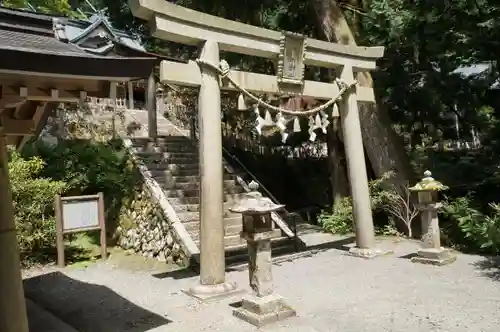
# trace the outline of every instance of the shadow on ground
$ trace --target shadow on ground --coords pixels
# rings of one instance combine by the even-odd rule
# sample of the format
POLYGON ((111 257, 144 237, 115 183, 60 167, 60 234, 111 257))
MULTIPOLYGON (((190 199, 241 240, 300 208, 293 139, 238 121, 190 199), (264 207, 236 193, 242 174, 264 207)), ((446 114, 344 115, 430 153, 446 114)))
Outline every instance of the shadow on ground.
POLYGON ((171 323, 172 321, 140 307, 136 305, 104 286, 87 283, 72 279, 60 272, 56 272, 24 280, 25 296, 37 304, 80 332, 145 332, 157 327, 171 323))
MULTIPOLYGON (((348 237, 343 239, 315 245, 308 246, 306 249, 295 252, 289 252, 285 254, 281 254, 275 255, 273 252, 273 265, 280 265, 281 263, 288 262, 301 258, 310 257, 324 251, 335 249, 345 252, 349 250, 349 245, 355 242, 355 237, 348 237)), ((192 262, 189 267, 177 270, 154 274, 152 276, 159 279, 174 279, 174 280, 191 278, 199 275, 199 270, 196 262, 192 262)), ((245 260, 240 262, 231 264, 225 268, 227 272, 247 270, 248 264, 245 260)))
POLYGON ((472 264, 478 269, 479 269, 482 276, 487 277, 495 281, 500 281, 500 257, 483 257, 485 258, 481 260, 472 264))

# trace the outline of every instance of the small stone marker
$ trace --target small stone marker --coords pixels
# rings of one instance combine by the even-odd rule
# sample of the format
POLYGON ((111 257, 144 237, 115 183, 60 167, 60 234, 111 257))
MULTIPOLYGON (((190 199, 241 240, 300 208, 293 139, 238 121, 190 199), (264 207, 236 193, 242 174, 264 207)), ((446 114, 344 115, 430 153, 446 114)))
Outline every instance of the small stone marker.
POLYGON ((418 256, 412 258, 412 262, 431 264, 440 266, 454 262, 457 258, 452 253, 450 249, 441 248, 438 210, 443 206, 438 200, 438 192, 448 188, 441 183, 433 179, 430 171, 426 171, 422 180, 409 190, 419 193, 418 194, 418 207, 421 212, 422 228, 422 247, 418 252, 418 256))
POLYGON ((274 204, 270 199, 263 197, 257 190, 259 185, 253 181, 249 184, 251 191, 236 205, 230 209, 232 212, 241 213, 243 220, 243 230, 240 236, 247 241, 249 260, 249 279, 253 294, 246 296, 243 298, 241 307, 234 310, 233 315, 258 327, 271 323, 296 315, 296 311, 287 305, 282 297, 274 293, 272 273, 271 239, 280 235, 280 229, 274 230, 270 212, 277 211, 285 206, 274 204))

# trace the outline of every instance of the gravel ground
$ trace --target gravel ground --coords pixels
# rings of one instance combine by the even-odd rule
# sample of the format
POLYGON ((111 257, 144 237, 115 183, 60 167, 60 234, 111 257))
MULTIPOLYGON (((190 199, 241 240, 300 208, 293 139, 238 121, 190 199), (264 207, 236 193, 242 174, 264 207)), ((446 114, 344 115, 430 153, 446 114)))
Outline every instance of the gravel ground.
MULTIPOLYGON (((491 260, 482 257, 460 254, 456 262, 450 266, 438 267, 415 264, 401 257, 416 251, 417 243, 409 241, 396 242, 385 239, 379 245, 395 249, 394 255, 365 260, 348 256, 341 250, 325 250, 310 256, 283 262, 274 266, 274 278, 277 293, 285 297, 290 305, 297 311, 299 316, 259 329, 263 331, 337 332, 428 331, 500 331, 500 268, 488 266, 491 260)), ((30 271, 25 281, 25 290, 28 298, 50 311, 80 332, 138 332, 253 331, 258 329, 233 317, 230 304, 239 300, 241 295, 208 304, 201 304, 180 292, 197 282, 197 276, 184 277, 179 273, 159 275, 155 270, 128 269, 112 259, 108 262, 95 264, 86 268, 57 270, 30 271)), ((247 271, 228 272, 228 280, 237 282, 240 288, 249 289, 247 271)))

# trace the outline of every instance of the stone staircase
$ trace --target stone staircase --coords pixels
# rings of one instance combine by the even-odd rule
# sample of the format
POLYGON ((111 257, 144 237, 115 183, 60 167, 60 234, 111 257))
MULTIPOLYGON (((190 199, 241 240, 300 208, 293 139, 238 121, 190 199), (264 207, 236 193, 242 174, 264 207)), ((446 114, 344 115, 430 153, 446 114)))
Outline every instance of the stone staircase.
MULTIPOLYGON (((138 137, 130 138, 135 156, 142 162, 149 172, 150 178, 158 184, 173 210, 194 243, 199 249, 199 217, 200 197, 199 193, 200 185, 197 142, 181 134, 174 134, 170 130, 168 135, 160 136, 155 140, 144 137, 138 137)), ((229 212, 229 208, 241 194, 246 191, 238 177, 238 173, 224 161, 224 219, 226 257, 228 263, 235 263, 246 259, 246 242, 240 239, 239 233, 242 226, 241 215, 229 212)), ((288 234, 273 240, 273 249, 274 253, 293 251, 295 244, 294 239, 290 239, 290 232, 288 228, 288 234)))

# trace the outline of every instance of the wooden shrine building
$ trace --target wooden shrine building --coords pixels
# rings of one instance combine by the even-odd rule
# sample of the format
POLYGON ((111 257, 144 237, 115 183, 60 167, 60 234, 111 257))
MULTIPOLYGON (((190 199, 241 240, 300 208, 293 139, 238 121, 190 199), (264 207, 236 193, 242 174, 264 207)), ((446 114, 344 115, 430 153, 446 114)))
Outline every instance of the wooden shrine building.
POLYGON ((151 56, 129 57, 91 52, 61 37, 61 18, 37 13, 8 9, 0 7, 0 295, 0 332, 27 332, 28 328, 20 268, 19 253, 13 216, 12 197, 9 183, 7 145, 12 145, 20 149, 32 137, 40 132, 51 110, 61 103, 75 103, 90 96, 116 98, 116 87, 118 83, 124 83, 150 76, 157 59, 151 56))

